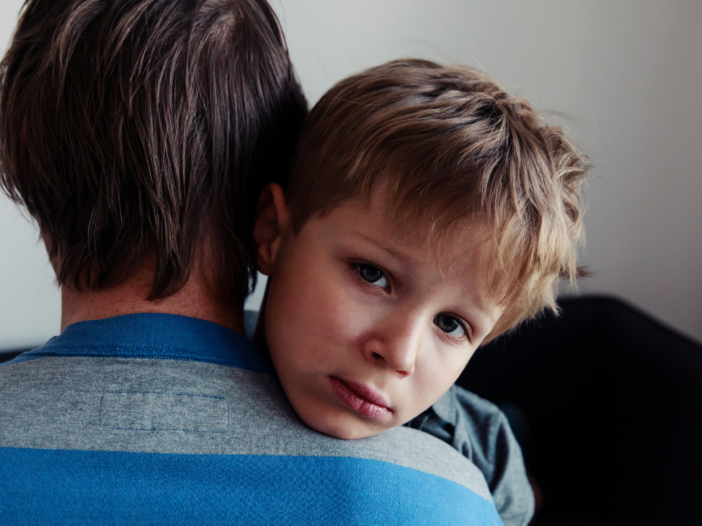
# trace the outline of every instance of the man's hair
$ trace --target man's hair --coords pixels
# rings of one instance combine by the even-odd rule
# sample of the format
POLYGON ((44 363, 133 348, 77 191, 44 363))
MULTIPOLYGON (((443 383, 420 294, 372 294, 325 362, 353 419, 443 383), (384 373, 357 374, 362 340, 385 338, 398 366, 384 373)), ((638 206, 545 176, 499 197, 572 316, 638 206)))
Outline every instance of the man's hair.
POLYGON ((489 226, 494 255, 486 281, 508 308, 490 338, 549 307, 555 311, 558 276, 573 280, 582 272, 576 265, 577 246, 582 236, 580 191, 588 165, 586 158, 572 146, 559 128, 547 125, 524 99, 510 96, 485 73, 462 66, 445 67, 423 60, 397 60, 340 81, 317 102, 306 121, 291 172, 288 194, 294 230, 298 231, 309 217, 327 213, 342 202, 355 197, 369 198, 373 189, 382 187, 389 213, 397 219, 403 218, 426 235, 433 235, 453 224, 478 218, 489 226))
POLYGON ((124 281, 148 258, 156 259, 150 300, 165 297, 179 290, 189 278, 198 248, 204 244, 214 263, 212 288, 222 300, 243 301, 254 279, 252 228, 258 193, 269 182, 285 183, 291 157, 307 110, 276 16, 264 0, 26 0, 12 44, 0 65, 0 187, 38 222, 60 285, 98 290, 124 281))

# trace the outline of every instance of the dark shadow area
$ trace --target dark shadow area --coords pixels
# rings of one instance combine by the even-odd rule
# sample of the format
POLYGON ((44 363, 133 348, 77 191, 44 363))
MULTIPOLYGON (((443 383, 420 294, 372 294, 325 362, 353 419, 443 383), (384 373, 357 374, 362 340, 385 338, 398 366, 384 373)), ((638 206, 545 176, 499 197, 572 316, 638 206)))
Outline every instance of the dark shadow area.
POLYGON ((13 359, 20 354, 27 351, 31 350, 33 348, 25 348, 27 349, 16 350, 0 351, 0 364, 9 361, 13 359))
POLYGON ((459 379, 458 384, 496 403, 513 403, 523 411, 528 429, 525 450, 527 466, 542 489, 544 505, 532 524, 540 526, 700 524, 699 497, 702 493, 702 346, 670 329, 622 301, 604 296, 561 300, 562 314, 557 318, 550 314, 479 350, 459 379))

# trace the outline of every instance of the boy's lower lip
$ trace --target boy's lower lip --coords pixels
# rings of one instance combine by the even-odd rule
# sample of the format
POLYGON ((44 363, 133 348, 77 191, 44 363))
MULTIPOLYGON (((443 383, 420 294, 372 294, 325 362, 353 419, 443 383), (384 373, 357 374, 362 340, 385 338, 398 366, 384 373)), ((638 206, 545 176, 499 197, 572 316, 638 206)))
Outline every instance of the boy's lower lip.
POLYGON ((378 421, 383 420, 392 414, 392 410, 378 402, 379 396, 371 393, 369 388, 353 382, 347 382, 335 377, 330 377, 331 386, 334 393, 342 403, 364 416, 370 419, 378 421), (366 396, 373 396, 374 401, 369 400, 366 396))

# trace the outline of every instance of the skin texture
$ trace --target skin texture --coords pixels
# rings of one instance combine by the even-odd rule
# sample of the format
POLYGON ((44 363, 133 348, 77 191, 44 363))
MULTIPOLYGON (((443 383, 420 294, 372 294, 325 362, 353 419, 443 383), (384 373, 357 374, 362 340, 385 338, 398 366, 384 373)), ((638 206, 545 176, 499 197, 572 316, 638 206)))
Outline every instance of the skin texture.
POLYGON ((295 411, 306 424, 319 431, 338 438, 351 439, 367 437, 407 422, 439 399, 455 381, 474 352, 494 326, 504 309, 481 284, 490 255, 488 243, 479 241, 482 224, 476 224, 467 237, 464 228, 441 238, 460 242, 436 243, 408 235, 386 216, 381 195, 373 195, 368 203, 356 198, 343 203, 329 213, 309 219, 295 236, 281 188, 271 184, 261 196, 254 236, 259 248, 258 268, 269 277, 264 313, 265 342, 283 387, 295 411))
POLYGON ((123 282, 113 287, 96 291, 86 289, 80 290, 65 286, 61 287, 62 308, 61 315, 61 332, 70 324, 82 321, 101 319, 128 314, 143 313, 166 313, 196 318, 219 324, 244 334, 243 313, 243 305, 230 305, 219 300, 208 285, 212 278, 204 274, 203 269, 208 268, 208 253, 198 249, 191 275, 184 287, 174 294, 165 298, 153 301, 148 300, 154 273, 154 262, 147 259, 138 271, 123 282))

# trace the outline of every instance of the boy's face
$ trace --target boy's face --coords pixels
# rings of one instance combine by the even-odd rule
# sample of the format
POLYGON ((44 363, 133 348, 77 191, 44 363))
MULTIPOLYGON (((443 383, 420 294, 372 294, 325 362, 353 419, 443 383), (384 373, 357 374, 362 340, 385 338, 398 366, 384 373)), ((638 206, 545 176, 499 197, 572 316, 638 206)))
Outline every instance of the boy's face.
MULTIPOLYGON (((488 242, 465 243, 466 237, 456 231, 455 242, 432 243, 397 235, 394 221, 385 216, 382 200, 376 197, 368 205, 359 199, 347 201, 324 216, 310 218, 295 237, 286 219, 265 271, 270 274, 265 316, 265 334, 269 352, 283 387, 298 416, 312 428, 338 438, 351 439, 367 437, 407 422, 438 400, 456 380, 477 347, 490 332, 504 310, 487 292, 483 280, 489 260, 488 242)), ((480 224, 475 225, 473 239, 482 239, 480 224)))

